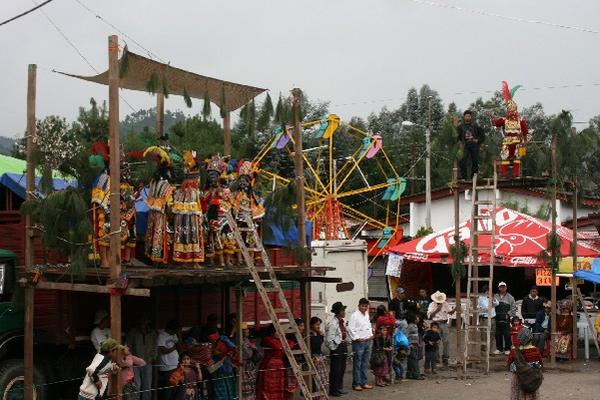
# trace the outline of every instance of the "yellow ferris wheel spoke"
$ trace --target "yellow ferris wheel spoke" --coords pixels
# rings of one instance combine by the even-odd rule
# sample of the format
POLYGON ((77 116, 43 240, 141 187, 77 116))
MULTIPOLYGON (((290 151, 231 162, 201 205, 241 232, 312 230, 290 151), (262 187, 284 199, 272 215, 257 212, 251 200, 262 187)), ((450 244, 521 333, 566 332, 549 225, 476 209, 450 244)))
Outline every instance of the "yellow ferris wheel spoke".
POLYGON ((395 227, 390 227, 380 221, 373 218, 349 206, 342 203, 340 203, 343 209, 349 213, 350 214, 346 214, 355 218, 358 216, 368 221, 374 225, 375 226, 382 228, 389 228, 393 230, 391 231, 395 231, 395 227))
MULTIPOLYGON (((321 186, 324 191, 328 194, 330 193, 320 179, 318 175, 304 153, 302 153, 302 157, 304 161, 304 164, 309 168, 312 173, 314 177, 316 182, 321 186)), ((293 135, 290 135, 292 144, 296 144, 293 138, 293 135)), ((292 152, 286 145, 286 149, 291 156, 292 152)))
POLYGON ((350 170, 339 184, 338 189, 339 191, 339 188, 343 187, 344 183, 348 180, 354 170, 359 167, 360 162, 363 160, 366 155, 368 151, 372 147, 375 142, 371 142, 366 152, 364 152, 358 160, 357 160, 353 158, 352 160, 354 164, 350 170))
MULTIPOLYGON (((287 183, 285 184, 289 184, 292 180, 288 179, 276 174, 266 170, 260 168, 259 172, 264 174, 270 177, 270 178, 274 178, 281 181, 287 183)), ((320 197, 323 195, 319 192, 304 184, 304 187, 306 191, 312 194, 320 197)))

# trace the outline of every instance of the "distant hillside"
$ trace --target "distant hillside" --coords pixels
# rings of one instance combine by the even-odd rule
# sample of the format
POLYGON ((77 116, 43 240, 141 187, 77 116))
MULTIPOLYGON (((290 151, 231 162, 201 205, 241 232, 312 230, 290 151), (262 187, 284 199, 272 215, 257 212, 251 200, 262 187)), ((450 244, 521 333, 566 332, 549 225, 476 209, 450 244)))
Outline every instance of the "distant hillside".
POLYGON ((11 155, 12 150, 15 143, 16 142, 14 138, 10 138, 2 136, 0 136, 0 154, 9 155, 11 155))

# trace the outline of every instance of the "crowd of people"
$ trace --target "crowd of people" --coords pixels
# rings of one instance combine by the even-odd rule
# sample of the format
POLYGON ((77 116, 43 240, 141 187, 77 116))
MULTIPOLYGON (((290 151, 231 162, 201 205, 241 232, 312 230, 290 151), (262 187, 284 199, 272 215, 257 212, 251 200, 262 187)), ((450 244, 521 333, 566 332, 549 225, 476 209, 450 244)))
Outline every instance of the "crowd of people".
MULTIPOLYGON (((273 325, 259 329, 250 329, 249 324, 242 322, 239 333, 236 314, 231 314, 223 330, 216 314, 209 315, 204 326, 182 331, 177 321, 170 321, 160 333, 153 328, 148 315, 143 315, 126 336, 123 346, 110 338, 108 312, 101 310, 96 313, 91 339, 97 353, 87 370, 78 399, 100 399, 110 393, 115 383, 115 372, 119 370, 124 398, 149 400, 155 390, 159 398, 167 400, 228 399, 237 397, 236 374, 242 373, 241 399, 280 400, 292 399, 299 391, 298 382, 285 353, 283 339, 293 349, 299 349, 294 334, 281 338, 273 325), (239 340, 243 344, 240 349, 235 345, 239 340)), ((449 320, 456 310, 449 305, 445 293, 437 291, 431 295, 422 288, 416 298, 408 298, 403 288, 397 288, 388 308, 383 304, 372 310, 369 300, 361 298, 354 311, 346 318, 346 305, 336 301, 330 309, 332 316, 325 323, 318 317, 311 318, 307 325, 301 318, 295 321, 301 334, 308 339, 313 361, 320 379, 331 397, 345 396, 349 390, 364 391, 399 383, 407 379, 422 380, 448 366, 450 356, 449 320), (352 386, 344 385, 346 365, 352 359, 352 386)), ((517 305, 505 282, 500 282, 493 297, 488 297, 488 288, 484 286, 477 300, 481 324, 491 318, 495 343, 494 355, 507 355, 507 368, 516 374, 515 357, 540 367, 550 351, 551 304, 539 296, 537 287, 532 287, 529 294, 523 299, 519 316, 517 305)), ((570 357, 572 348, 570 304, 561 304, 557 316, 558 335, 554 343, 557 359, 570 357)), ((513 386, 513 398, 531 398, 518 393, 518 386, 513 386)))

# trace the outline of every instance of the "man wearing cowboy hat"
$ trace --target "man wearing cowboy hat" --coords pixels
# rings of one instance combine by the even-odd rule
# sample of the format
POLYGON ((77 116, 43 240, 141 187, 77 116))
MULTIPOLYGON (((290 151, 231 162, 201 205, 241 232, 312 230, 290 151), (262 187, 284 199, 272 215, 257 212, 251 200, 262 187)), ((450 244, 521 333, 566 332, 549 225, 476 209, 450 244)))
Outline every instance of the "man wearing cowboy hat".
POLYGON ((427 313, 428 318, 438 323, 440 330, 440 334, 442 338, 443 348, 442 358, 443 364, 446 368, 448 366, 449 354, 449 333, 448 320, 450 316, 455 313, 455 309, 452 309, 446 300, 447 298, 446 294, 439 291, 437 291, 431 295, 432 302, 429 306, 427 313))
POLYGON ((329 388, 330 396, 335 397, 339 397, 348 393, 343 390, 343 379, 345 372, 348 349, 347 347, 348 337, 344 320, 346 307, 339 301, 333 304, 331 310, 334 316, 328 323, 326 327, 325 342, 330 351, 330 371, 329 388))

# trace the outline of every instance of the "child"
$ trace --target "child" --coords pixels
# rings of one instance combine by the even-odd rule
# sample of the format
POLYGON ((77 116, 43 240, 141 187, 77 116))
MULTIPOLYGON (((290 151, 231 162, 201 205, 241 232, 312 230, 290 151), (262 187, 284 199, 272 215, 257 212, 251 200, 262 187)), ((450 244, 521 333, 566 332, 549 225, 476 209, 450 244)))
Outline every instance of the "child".
POLYGON ((388 333, 388 330, 386 326, 382 325, 377 332, 374 342, 374 346, 372 358, 372 364, 371 366, 376 379, 376 385, 382 387, 387 386, 386 381, 389 377, 390 371, 391 354, 393 349, 391 338, 388 333))
POLYGON ((436 322, 432 322, 430 326, 429 330, 427 330, 423 338, 425 345, 425 373, 431 372, 432 374, 436 374, 435 370, 437 359, 439 344, 441 340, 441 337, 439 333, 439 324, 436 322))
POLYGON ((404 379, 407 368, 407 363, 409 352, 410 352, 409 347, 410 345, 406 336, 407 324, 405 320, 396 320, 396 332, 394 336, 394 353, 393 366, 395 377, 395 382, 400 383, 404 379))
POLYGON ((521 345, 518 337, 519 333, 523 328, 521 319, 516 316, 512 318, 511 323, 511 332, 510 330, 512 345, 514 347, 521 345))
POLYGON ((190 354, 186 352, 181 352, 179 359, 179 365, 177 369, 173 371, 169 379, 169 385, 174 386, 175 400, 196 400, 199 393, 198 384, 202 379, 202 374, 199 364, 192 361, 190 354))
POLYGON ((419 316, 413 313, 409 313, 407 316, 408 327, 407 328, 407 335, 410 345, 410 351, 407 364, 407 373, 406 375, 408 379, 420 380, 424 380, 424 377, 420 374, 418 353, 419 351, 419 336, 418 325, 420 320, 419 316))
POLYGON ((142 367, 146 365, 146 362, 142 359, 131 354, 129 347, 124 346, 122 352, 122 359, 117 363, 121 369, 121 379, 123 390, 123 398, 127 400, 132 400, 139 399, 139 390, 134 378, 134 367, 142 367))
POLYGON ((79 399, 88 399, 90 400, 105 399, 108 386, 109 374, 119 371, 116 363, 118 360, 118 353, 121 347, 116 340, 108 337, 101 345, 100 352, 96 354, 90 365, 86 369, 86 374, 79 391, 79 399))

